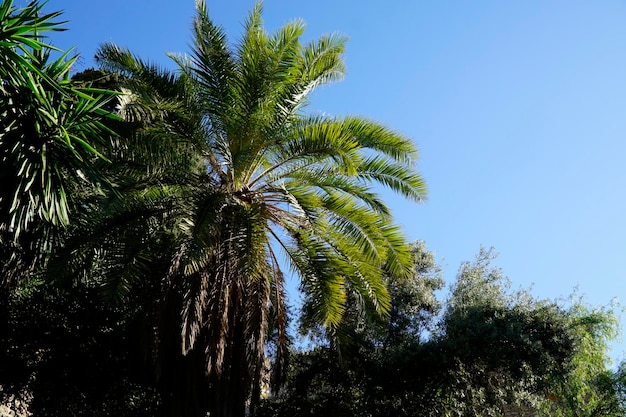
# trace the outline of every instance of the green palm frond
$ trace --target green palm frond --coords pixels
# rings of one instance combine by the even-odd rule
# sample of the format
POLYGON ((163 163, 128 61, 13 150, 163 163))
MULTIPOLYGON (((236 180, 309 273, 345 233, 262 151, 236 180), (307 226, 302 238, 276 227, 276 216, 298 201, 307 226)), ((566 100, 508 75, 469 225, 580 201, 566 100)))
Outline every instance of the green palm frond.
POLYGON ((167 112, 182 108, 180 100, 186 93, 185 86, 180 83, 174 73, 157 65, 143 60, 126 49, 111 43, 105 43, 99 47, 96 53, 96 60, 103 69, 123 74, 126 85, 128 97, 123 102, 127 105, 121 109, 128 120, 140 120, 150 117, 166 118, 167 112))
POLYGON ((193 35, 192 56, 190 65, 180 65, 183 72, 187 74, 197 82, 197 92, 208 115, 215 132, 223 132, 222 119, 228 110, 227 106, 230 101, 229 83, 233 76, 235 64, 228 49, 226 36, 223 30, 212 22, 208 15, 204 1, 197 2, 198 12, 193 24, 193 35))
POLYGON ((369 182, 374 182, 383 185, 387 187, 408 199, 418 202, 424 201, 426 194, 426 187, 425 182, 422 177, 409 167, 405 165, 396 163, 380 156, 368 157, 361 161, 360 165, 357 169, 359 178, 369 182))
POLYGON ((324 242, 308 232, 295 230, 294 232, 295 241, 293 245, 284 247, 288 255, 293 272, 300 276, 301 289, 307 296, 304 310, 314 323, 319 323, 332 328, 338 326, 345 310, 346 292, 346 279, 341 274, 341 268, 337 258, 330 247, 324 242))
MULTIPOLYGON (((359 201, 366 205, 369 209, 386 216, 390 215, 389 209, 379 195, 373 191, 370 185, 361 181, 357 178, 344 176, 340 168, 328 166, 315 166, 305 170, 299 170, 295 169, 288 173, 289 179, 284 180, 286 188, 306 186, 308 188, 317 189, 319 194, 324 194, 341 193, 352 197, 355 201, 359 201)), ((272 182, 277 181, 272 178, 272 182)))

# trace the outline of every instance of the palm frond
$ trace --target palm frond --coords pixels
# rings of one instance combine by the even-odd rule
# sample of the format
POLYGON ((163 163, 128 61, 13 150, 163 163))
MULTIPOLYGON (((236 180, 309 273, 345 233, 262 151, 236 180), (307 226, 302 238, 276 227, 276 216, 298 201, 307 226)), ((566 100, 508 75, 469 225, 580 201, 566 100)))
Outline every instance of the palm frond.
POLYGON ((359 178, 369 182, 375 182, 383 185, 398 193, 404 197, 417 202, 424 201, 426 194, 426 187, 425 182, 421 176, 412 169, 403 164, 396 163, 384 157, 376 156, 363 159, 360 165, 357 169, 359 178))

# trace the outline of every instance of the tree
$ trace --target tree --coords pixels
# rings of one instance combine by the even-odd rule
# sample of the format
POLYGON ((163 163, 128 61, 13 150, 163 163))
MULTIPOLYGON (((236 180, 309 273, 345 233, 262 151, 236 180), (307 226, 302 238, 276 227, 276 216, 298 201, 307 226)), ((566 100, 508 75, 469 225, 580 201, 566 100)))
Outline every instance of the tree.
POLYGON ((7 406, 17 415, 74 416, 141 416, 150 417, 160 415, 159 398, 137 360, 137 336, 127 324, 128 316, 124 308, 111 306, 103 301, 96 288, 81 286, 64 290, 48 285, 38 285, 22 291, 0 291, 0 405, 7 406))
POLYGON ((72 82, 69 77, 70 70, 77 57, 68 58, 69 51, 54 59, 50 57, 53 52, 60 52, 45 42, 44 32, 62 30, 60 22, 55 21, 60 12, 42 14, 43 5, 36 1, 21 9, 15 9, 12 0, 0 4, 0 260, 3 285, 13 285, 17 279, 26 277, 26 272, 42 266, 55 239, 53 229, 69 225, 71 209, 77 204, 74 192, 78 186, 87 182, 104 182, 94 166, 112 133, 101 122, 112 115, 102 107, 114 96, 113 92, 95 89, 72 82))
MULTIPOLYGON (((284 388, 262 403, 258 417, 299 415, 326 416, 501 416, 505 410, 519 406, 538 411, 547 403, 555 405, 548 399, 579 365, 579 332, 589 332, 580 323, 592 324, 607 315, 567 309, 555 301, 537 300, 526 291, 512 291, 501 270, 491 265, 495 255, 492 251, 481 249, 474 262, 467 262, 461 266, 442 314, 429 327, 437 303, 433 303, 433 293, 440 285, 432 255, 418 245, 413 252, 419 266, 411 280, 397 282, 390 279, 390 286, 395 296, 392 300, 392 314, 388 322, 369 323, 369 327, 360 326, 361 320, 358 315, 352 316, 352 328, 357 329, 350 355, 343 355, 343 367, 336 352, 323 345, 296 353, 284 388), (414 329, 431 329, 427 333, 414 329)), ((617 373, 612 379, 614 388, 602 390, 607 407, 619 399, 619 378, 617 373)), ((597 326, 596 332, 586 333, 593 338, 599 335, 597 326)), ((585 378, 585 383, 594 384, 593 379, 585 378)))
POLYGON ((119 72, 127 79, 119 112, 137 127, 132 140, 154 150, 151 161, 142 161, 145 171, 128 177, 118 193, 94 199, 92 219, 76 227, 99 243, 96 254, 86 246, 67 244, 64 253, 72 253, 73 269, 100 268, 104 275, 104 289, 127 301, 139 287, 150 287, 152 298, 144 303, 156 318, 159 381, 172 416, 239 416, 258 399, 269 328, 275 343, 275 372, 279 374, 287 348, 287 320, 281 254, 301 283, 311 321, 322 325, 330 335, 336 335, 349 294, 368 313, 386 314, 391 303, 385 284, 385 276, 404 277, 411 271, 410 252, 387 207, 371 186, 381 184, 414 201, 421 201, 425 193, 424 183, 414 168, 418 153, 411 141, 379 124, 357 117, 336 118, 303 113, 308 95, 318 86, 342 77, 345 39, 331 34, 304 45, 299 41, 305 28, 301 21, 291 22, 270 36, 262 27, 260 3, 249 15, 240 44, 230 47, 222 30, 210 20, 204 2, 198 1, 191 56, 172 56, 179 67, 178 75, 145 62, 128 51, 111 44, 103 45, 97 55, 103 69, 119 72))
POLYGON ((474 262, 466 262, 461 266, 436 333, 430 345, 438 351, 440 364, 446 370, 433 380, 437 394, 433 399, 433 405, 451 416, 500 415, 504 408, 518 406, 536 408, 543 400, 552 380, 568 373, 575 346, 575 336, 571 331, 567 311, 555 301, 536 299, 526 290, 512 291, 508 280, 499 268, 491 265, 496 256, 494 250, 481 249, 474 262))
POLYGON ((535 300, 527 291, 510 292, 509 283, 498 268, 489 267, 496 254, 482 249, 474 264, 463 264, 442 324, 443 337, 454 341, 457 358, 460 362, 460 385, 450 384, 452 404, 456 410, 468 409, 467 415, 474 415, 480 410, 484 413, 490 407, 496 415, 503 407, 518 404, 525 404, 534 410, 552 416, 624 416, 624 408, 620 401, 620 373, 609 370, 608 343, 616 337, 619 329, 615 306, 598 308, 587 305, 583 298, 575 294, 566 301, 535 300), (479 377, 480 383, 469 383, 479 377))
POLYGON ((614 306, 601 308, 595 308, 587 305, 582 297, 572 296, 567 314, 570 327, 576 342, 569 372, 553 380, 549 390, 549 401, 545 401, 543 410, 553 416, 558 417, 570 416, 575 417, 623 417, 626 412, 623 394, 624 372, 623 363, 615 372, 609 368, 608 343, 617 337, 619 330, 619 323, 614 306))

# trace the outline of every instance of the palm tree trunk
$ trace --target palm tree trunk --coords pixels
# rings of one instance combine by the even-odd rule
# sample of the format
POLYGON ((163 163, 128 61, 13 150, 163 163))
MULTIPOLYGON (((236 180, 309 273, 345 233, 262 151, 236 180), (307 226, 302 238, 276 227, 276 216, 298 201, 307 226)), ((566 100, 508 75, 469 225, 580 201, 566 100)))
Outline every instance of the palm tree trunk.
POLYGON ((162 319, 158 352, 159 356, 156 371, 157 385, 163 400, 163 408, 167 417, 203 417, 207 416, 209 385, 204 370, 206 369, 204 355, 199 349, 193 349, 185 355, 181 352, 180 337, 181 324, 180 313, 181 298, 177 295, 169 294, 162 312, 162 319))
POLYGON ((163 320, 159 352, 160 356, 157 371, 158 388, 163 399, 165 414, 168 417, 246 417, 247 392, 246 388, 247 370, 244 338, 241 323, 235 317, 235 310, 229 319, 233 331, 234 337, 227 351, 230 361, 229 366, 220 373, 207 374, 206 356, 207 336, 205 331, 200 334, 194 348, 184 355, 181 350, 180 339, 181 320, 180 316, 181 296, 169 296, 163 311, 163 320))

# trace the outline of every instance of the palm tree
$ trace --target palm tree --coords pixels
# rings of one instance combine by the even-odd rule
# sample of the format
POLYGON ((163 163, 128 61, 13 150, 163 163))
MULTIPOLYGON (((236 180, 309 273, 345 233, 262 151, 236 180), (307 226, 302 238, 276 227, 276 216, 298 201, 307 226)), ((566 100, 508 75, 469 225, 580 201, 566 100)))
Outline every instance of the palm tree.
POLYGON ((302 45, 303 23, 295 20, 271 35, 262 28, 261 5, 257 4, 246 21, 243 38, 236 46, 230 46, 222 29, 210 21, 204 1, 198 0, 191 56, 172 56, 179 68, 176 74, 146 62, 121 47, 105 43, 97 54, 102 68, 121 73, 127 80, 119 112, 138 128, 130 141, 148 151, 148 157, 141 157, 137 147, 124 149, 125 169, 133 165, 135 182, 124 183, 121 191, 94 205, 103 222, 94 227, 94 215, 84 225, 97 240, 98 250, 74 250, 72 259, 90 268, 101 267, 103 286, 109 293, 130 301, 135 287, 153 285, 152 300, 145 303, 143 317, 159 317, 150 326, 158 329, 152 338, 158 351, 157 372, 171 416, 244 416, 246 405, 255 406, 270 335, 273 343, 274 373, 279 374, 287 349, 287 309, 283 264, 299 279, 308 321, 322 326, 332 338, 340 338, 339 327, 348 297, 356 298, 366 313, 386 314, 391 306, 384 276, 404 277, 410 272, 411 249, 373 185, 383 185, 412 200, 421 201, 426 193, 424 183, 414 168, 418 153, 410 140, 374 122, 356 117, 338 118, 304 113, 307 98, 316 87, 343 77, 344 38, 332 34, 302 45))
POLYGON ((43 4, 33 1, 23 9, 14 8, 12 0, 0 3, 0 261, 1 282, 6 285, 25 273, 24 269, 33 269, 45 259, 45 253, 49 252, 51 243, 50 229, 59 226, 66 227, 70 221, 70 212, 74 204, 72 191, 79 185, 94 181, 103 182, 95 166, 112 133, 102 124, 102 120, 112 116, 102 108, 115 94, 110 91, 98 90, 74 83, 69 78, 70 70, 77 57, 69 58, 69 51, 53 59, 51 53, 58 50, 45 42, 44 32, 63 30, 56 19, 61 12, 42 13, 43 4))

